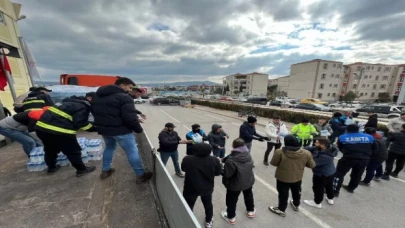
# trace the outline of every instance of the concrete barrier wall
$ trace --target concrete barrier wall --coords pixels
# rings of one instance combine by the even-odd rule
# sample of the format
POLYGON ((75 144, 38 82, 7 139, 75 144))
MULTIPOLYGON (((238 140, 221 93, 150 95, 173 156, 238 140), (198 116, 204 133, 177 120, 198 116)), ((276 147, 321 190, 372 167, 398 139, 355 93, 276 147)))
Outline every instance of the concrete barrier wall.
POLYGON ((179 228, 201 228, 201 227, 193 213, 188 206, 183 197, 181 192, 166 169, 152 144, 145 132, 136 135, 138 146, 145 168, 154 172, 154 177, 152 182, 155 199, 155 203, 159 214, 160 215, 162 227, 179 228))

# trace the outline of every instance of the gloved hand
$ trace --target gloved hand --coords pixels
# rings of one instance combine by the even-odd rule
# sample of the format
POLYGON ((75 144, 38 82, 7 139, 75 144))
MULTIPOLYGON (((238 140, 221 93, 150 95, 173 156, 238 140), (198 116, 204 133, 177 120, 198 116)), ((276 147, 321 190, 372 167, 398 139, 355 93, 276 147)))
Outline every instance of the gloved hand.
POLYGON ((269 137, 263 137, 262 139, 266 140, 264 141, 269 141, 269 137))
POLYGON ((265 140, 262 138, 257 139, 258 141, 263 142, 265 140))

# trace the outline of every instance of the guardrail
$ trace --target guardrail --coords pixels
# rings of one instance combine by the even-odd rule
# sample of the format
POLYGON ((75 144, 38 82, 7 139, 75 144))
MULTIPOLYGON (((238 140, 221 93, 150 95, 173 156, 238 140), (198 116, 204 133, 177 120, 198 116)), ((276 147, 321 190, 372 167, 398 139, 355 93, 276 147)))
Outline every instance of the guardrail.
POLYGON ((145 168, 154 172, 154 176, 151 181, 155 203, 160 218, 162 227, 179 228, 201 228, 201 226, 187 204, 180 191, 165 167, 148 137, 145 132, 136 135, 140 156, 142 157, 145 168))

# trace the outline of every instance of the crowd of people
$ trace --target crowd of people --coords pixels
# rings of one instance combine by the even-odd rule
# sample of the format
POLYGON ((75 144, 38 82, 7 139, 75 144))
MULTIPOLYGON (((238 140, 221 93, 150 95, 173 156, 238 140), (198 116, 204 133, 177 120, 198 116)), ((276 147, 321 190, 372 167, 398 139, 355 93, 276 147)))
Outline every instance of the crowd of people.
MULTIPOLYGON (((215 176, 222 176, 222 182, 226 189, 226 211, 221 211, 221 217, 231 224, 236 224, 236 207, 240 194, 243 193, 246 209, 246 216, 254 219, 256 211, 252 189, 255 182, 254 170, 255 165, 251 155, 254 140, 267 143, 267 148, 264 153, 263 164, 276 166, 275 177, 277 181, 278 205, 268 207, 270 211, 280 216, 286 216, 285 212, 289 203, 295 211, 299 211, 301 200, 301 187, 305 167, 312 169, 314 199, 302 201, 312 207, 321 208, 325 194, 327 203, 333 205, 342 188, 351 193, 360 185, 370 186, 371 181, 388 180, 392 177, 397 178, 405 163, 405 112, 399 118, 391 120, 387 126, 389 132, 386 138, 378 130, 378 119, 376 114, 369 112, 369 119, 361 128, 353 119, 350 112, 336 113, 330 118, 320 117, 317 123, 312 124, 308 119, 304 119, 289 130, 278 115, 265 127, 265 136, 256 132, 257 119, 251 116, 239 127, 239 137, 232 142, 232 150, 227 154, 225 149, 229 136, 219 124, 212 125, 211 131, 206 134, 199 124, 193 124, 183 140, 178 134, 173 123, 167 123, 159 134, 159 154, 164 165, 171 157, 177 177, 185 178, 183 195, 191 210, 200 196, 206 212, 206 227, 213 227, 213 209, 212 198, 215 176), (186 156, 179 162, 178 146, 182 144, 186 146, 186 156), (343 185, 345 176, 351 170, 349 185, 343 185), (335 167, 334 161, 339 151, 343 154, 335 167), (366 169, 366 175, 362 181, 361 177, 366 169), (287 202, 291 190, 292 200, 287 202), (274 149, 273 155, 269 163, 269 156, 274 149)), ((151 179, 153 173, 145 170, 139 155, 134 133, 143 133, 141 123, 147 116, 135 108, 133 99, 142 93, 130 78, 118 78, 114 85, 101 86, 97 91, 89 93, 82 97, 75 96, 64 99, 61 103, 54 104, 48 94, 51 90, 41 87, 31 88, 28 96, 21 107, 15 109, 16 114, 0 120, 0 134, 20 143, 28 158, 34 147, 44 146, 47 174, 53 175, 61 168, 56 161, 58 152, 64 153, 76 171, 77 177, 93 172, 97 167, 84 165, 81 156, 81 149, 76 138, 77 132, 81 130, 99 133, 103 138, 106 146, 104 151, 100 179, 106 179, 115 172, 112 163, 117 144, 122 147, 136 176, 136 183, 143 183, 151 179), (94 121, 89 121, 90 112, 94 117, 94 121)))
POLYGON ((226 211, 221 211, 221 217, 231 224, 236 224, 236 207, 239 195, 243 193, 246 209, 246 215, 250 218, 254 218, 256 213, 252 188, 255 182, 255 178, 253 170, 255 166, 251 154, 253 141, 267 142, 267 148, 264 153, 263 164, 267 166, 271 165, 276 167, 275 176, 277 181, 278 205, 268 207, 270 211, 284 218, 289 203, 294 211, 299 211, 301 200, 301 187, 305 167, 312 169, 312 176, 314 199, 302 201, 312 207, 321 208, 324 197, 328 204, 333 205, 335 197, 339 197, 341 187, 351 194, 359 185, 370 186, 372 180, 379 181, 383 179, 388 180, 392 177, 398 177, 398 173, 403 169, 405 153, 405 113, 402 113, 400 118, 391 120, 388 126, 389 132, 387 138, 383 137, 383 133, 378 131, 378 117, 373 113, 369 113, 368 123, 360 124, 355 122, 350 112, 336 113, 329 119, 320 116, 317 123, 313 124, 307 119, 303 119, 299 124, 294 125, 290 132, 279 116, 274 117, 270 123, 265 127, 265 135, 261 135, 256 132, 257 119, 250 116, 239 128, 239 137, 232 142, 232 150, 226 156, 225 145, 229 137, 219 124, 214 124, 208 137, 198 123, 191 126, 192 130, 182 139, 175 130, 175 124, 167 123, 159 136, 159 150, 161 158, 165 165, 171 156, 175 168, 176 176, 185 177, 183 195, 192 210, 199 195, 206 212, 206 227, 213 227, 213 209, 212 198, 215 176, 222 176, 222 182, 226 189, 226 211), (178 150, 179 144, 186 144, 187 155, 180 164, 178 150), (350 181, 348 185, 343 185, 345 176, 351 170, 350 181), (334 161, 340 151, 342 155, 335 167, 334 161), (269 163, 269 157, 273 149, 274 153, 269 163), (290 190, 292 195, 292 200, 288 202, 290 190), (393 165, 396 160, 396 166, 393 172, 393 165), (384 160, 386 163, 384 172, 383 167, 384 160), (365 178, 361 179, 366 170, 365 178))

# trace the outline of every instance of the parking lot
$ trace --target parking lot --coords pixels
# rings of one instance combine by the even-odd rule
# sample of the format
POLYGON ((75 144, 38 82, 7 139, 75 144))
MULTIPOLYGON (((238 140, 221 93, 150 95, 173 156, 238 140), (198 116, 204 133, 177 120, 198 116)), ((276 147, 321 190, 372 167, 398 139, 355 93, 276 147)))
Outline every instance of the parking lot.
MULTIPOLYGON (((256 182, 253 188, 257 213, 256 218, 252 219, 247 218, 242 196, 240 198, 237 210, 237 218, 235 227, 266 227, 276 223, 278 227, 367 227, 401 227, 404 221, 403 216, 405 201, 403 190, 405 186, 405 173, 401 173, 398 179, 392 179, 391 181, 373 182, 371 187, 359 187, 353 195, 342 190, 340 197, 335 200, 335 205, 331 206, 324 203, 322 209, 318 209, 302 204, 300 212, 295 212, 289 207, 286 212, 288 217, 284 218, 272 214, 267 207, 277 205, 276 181, 274 177, 275 168, 261 164, 266 147, 266 143, 256 141, 253 143, 252 156, 256 165, 255 172, 256 182)), ((144 124, 145 130, 155 147, 158 147, 158 135, 166 122, 172 122, 177 126, 176 130, 183 139, 193 123, 199 123, 206 132, 210 131, 212 124, 217 123, 223 126, 224 130, 230 135, 230 140, 237 138, 242 120, 238 119, 236 112, 222 111, 207 108, 197 109, 189 109, 176 106, 155 106, 148 104, 136 106, 149 117, 144 124)), ((225 199, 226 191, 221 182, 221 177, 216 177, 215 189, 213 197, 214 207, 214 227, 225 227, 229 226, 220 216, 220 211, 225 209, 225 199)), ((306 168, 304 176, 302 190, 302 200, 313 198, 312 185, 312 171, 306 168)), ((168 161, 167 167, 181 191, 184 179, 175 176, 172 162, 168 161)), ((199 221, 203 224, 204 218, 204 211, 202 205, 198 200, 194 211, 199 221)), ((185 145, 180 145, 179 149, 180 161, 185 155, 185 145)), ((258 124, 257 129, 259 133, 264 133, 264 126, 258 124)), ((231 142, 227 142, 226 149, 229 154, 231 142)), ((260 118, 261 123, 267 123, 268 119, 260 118)), ((349 182, 346 177, 345 183, 349 182)), ((288 124, 290 130, 292 125, 288 124)))

